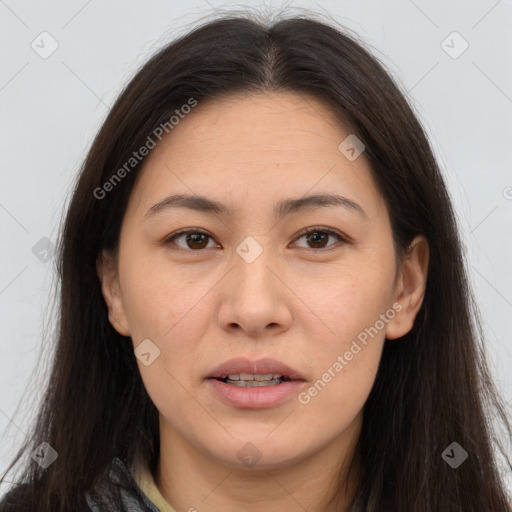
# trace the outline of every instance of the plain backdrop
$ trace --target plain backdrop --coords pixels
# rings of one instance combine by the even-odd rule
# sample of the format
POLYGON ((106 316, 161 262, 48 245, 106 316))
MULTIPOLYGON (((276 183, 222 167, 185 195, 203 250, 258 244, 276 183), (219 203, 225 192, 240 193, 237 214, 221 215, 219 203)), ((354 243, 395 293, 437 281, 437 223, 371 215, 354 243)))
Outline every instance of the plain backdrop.
MULTIPOLYGON (((22 441, 33 416, 41 388, 33 372, 44 375, 45 347, 52 341, 51 307, 54 288, 54 259, 51 252, 72 183, 94 135, 124 84, 153 52, 194 25, 197 20, 223 9, 244 8, 244 4, 211 0, 164 1, 90 0, 44 1, 0 0, 0 42, 2 64, 0 70, 0 152, 1 174, 0 199, 0 308, 3 333, 0 339, 0 475, 22 441)), ((296 8, 307 8, 331 17, 361 35, 405 90, 428 133, 445 174, 456 209, 465 246, 469 270, 487 337, 486 350, 495 380, 506 401, 512 406, 512 272, 512 30, 512 0, 447 1, 435 0, 326 0, 318 2, 271 2, 247 4, 264 12, 282 9, 293 15, 296 8)))

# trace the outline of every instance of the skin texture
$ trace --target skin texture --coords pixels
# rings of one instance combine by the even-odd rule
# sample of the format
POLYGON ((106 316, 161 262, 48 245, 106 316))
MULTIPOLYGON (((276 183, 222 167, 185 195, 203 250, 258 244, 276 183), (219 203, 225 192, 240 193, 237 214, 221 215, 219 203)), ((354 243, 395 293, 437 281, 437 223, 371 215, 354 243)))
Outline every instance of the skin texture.
MULTIPOLYGON (((111 323, 120 334, 131 336, 135 348, 146 338, 160 349, 160 354, 148 367, 137 361, 145 386, 160 414, 161 449, 156 481, 163 495, 177 510, 224 511, 244 510, 291 511, 335 510, 327 502, 351 458, 361 429, 362 409, 374 382, 384 344, 409 332, 424 296, 429 247, 423 236, 417 236, 397 273, 390 222, 385 202, 377 190, 364 154, 351 162, 337 147, 349 134, 324 104, 313 98, 289 92, 240 94, 199 104, 148 156, 131 196, 123 222, 118 255, 104 253, 97 266, 111 323), (212 391, 205 378, 217 365, 233 357, 274 358, 302 372, 306 381, 300 391, 308 391, 349 349, 360 333, 374 325, 384 314, 387 321, 357 354, 305 405, 295 395, 277 407, 252 410, 225 405, 212 391), (359 204, 365 213, 341 206, 325 206, 293 213, 279 220, 272 212, 275 202, 321 193, 338 193, 359 204), (184 208, 168 208, 144 218, 151 207, 170 194, 200 194, 232 207, 234 215, 200 212, 184 208), (311 244, 299 231, 319 225, 339 231, 348 241, 331 236, 311 244), (235 250, 250 235, 264 251, 249 265, 235 250), (164 240, 181 228, 196 228, 212 237, 187 245, 186 234, 164 244, 164 240), (236 454, 251 442, 262 456, 252 469, 244 465, 236 454)), ((357 477, 351 477, 341 501, 345 508, 351 500, 357 477)))

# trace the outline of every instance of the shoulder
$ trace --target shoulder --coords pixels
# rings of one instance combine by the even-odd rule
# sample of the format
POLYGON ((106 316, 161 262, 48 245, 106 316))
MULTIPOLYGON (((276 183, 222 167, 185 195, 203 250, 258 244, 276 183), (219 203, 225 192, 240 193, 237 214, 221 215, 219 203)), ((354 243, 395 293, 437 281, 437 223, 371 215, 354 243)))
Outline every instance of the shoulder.
MULTIPOLYGON (((117 511, 158 512, 157 508, 149 499, 140 488, 125 463, 116 457, 106 471, 92 487, 73 503, 73 512, 110 512, 117 511)), ((35 491, 33 485, 26 483, 16 485, 9 490, 6 495, 0 498, 0 512, 41 512, 41 505, 40 492, 35 491)), ((48 505, 44 510, 63 511, 62 505, 57 502, 48 505)))
MULTIPOLYGON (((41 512, 40 503, 38 503, 33 494, 31 486, 26 483, 16 485, 9 490, 4 496, 0 497, 0 512, 41 512)), ((91 510, 84 499, 81 503, 77 503, 73 508, 73 512, 91 512, 91 510)))

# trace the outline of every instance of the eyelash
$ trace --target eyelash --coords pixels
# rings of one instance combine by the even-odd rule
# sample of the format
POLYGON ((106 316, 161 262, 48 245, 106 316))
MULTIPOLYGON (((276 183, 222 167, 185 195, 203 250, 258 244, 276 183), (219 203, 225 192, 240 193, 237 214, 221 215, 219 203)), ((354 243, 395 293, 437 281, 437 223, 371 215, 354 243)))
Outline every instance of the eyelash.
MULTIPOLYGON (((306 228, 298 234, 295 240, 298 240, 309 234, 316 233, 323 233, 338 238, 339 242, 346 243, 351 242, 348 238, 336 230, 323 226, 314 226, 312 227, 306 228)), ((183 235, 190 234, 202 234, 214 240, 214 239, 209 233, 197 228, 184 228, 163 240, 163 245, 169 245, 177 238, 183 235)), ((338 244, 334 244, 324 248, 306 248, 316 252, 323 251, 327 251, 333 249, 338 244)), ((199 252, 207 248, 199 249, 186 249, 178 246, 178 250, 182 250, 192 252, 199 252)))

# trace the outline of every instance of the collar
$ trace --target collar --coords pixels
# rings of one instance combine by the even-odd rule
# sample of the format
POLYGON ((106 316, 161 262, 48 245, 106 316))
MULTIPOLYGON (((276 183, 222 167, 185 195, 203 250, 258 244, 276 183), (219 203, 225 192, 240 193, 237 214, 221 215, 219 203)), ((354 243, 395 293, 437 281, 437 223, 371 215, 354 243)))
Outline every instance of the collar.
POLYGON ((148 466, 147 462, 140 457, 138 457, 134 462, 131 472, 135 481, 141 490, 146 496, 157 508, 161 512, 176 512, 175 510, 168 502, 161 493, 148 466))

